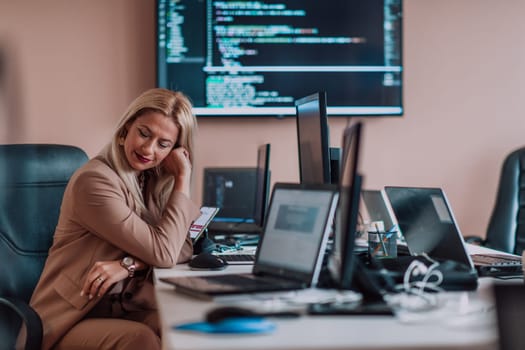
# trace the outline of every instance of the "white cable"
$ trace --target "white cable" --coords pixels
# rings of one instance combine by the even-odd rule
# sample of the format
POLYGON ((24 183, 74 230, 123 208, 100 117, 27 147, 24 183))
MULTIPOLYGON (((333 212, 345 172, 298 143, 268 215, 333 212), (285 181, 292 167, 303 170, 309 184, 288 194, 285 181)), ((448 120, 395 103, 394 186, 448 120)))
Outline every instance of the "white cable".
POLYGON ((401 308, 408 309, 412 311, 418 311, 427 310, 431 308, 437 307, 437 298, 432 292, 440 292, 444 290, 439 286, 443 281, 443 273, 437 269, 441 263, 431 258, 426 253, 421 255, 431 263, 428 267, 423 262, 416 260, 412 261, 405 272, 403 278, 403 282, 401 286, 396 286, 396 289, 403 293, 403 296, 396 298, 401 308), (413 279, 418 277, 418 281, 413 279))

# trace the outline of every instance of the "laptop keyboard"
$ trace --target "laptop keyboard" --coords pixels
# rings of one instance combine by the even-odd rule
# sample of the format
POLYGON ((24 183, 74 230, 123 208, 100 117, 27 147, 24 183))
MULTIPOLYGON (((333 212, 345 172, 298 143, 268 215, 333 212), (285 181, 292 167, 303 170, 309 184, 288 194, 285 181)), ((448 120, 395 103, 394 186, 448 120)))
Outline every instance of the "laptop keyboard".
POLYGON ((516 266, 521 266, 522 264, 521 257, 499 254, 472 254, 471 257, 475 265, 479 265, 484 266, 488 265, 497 266, 505 266, 509 265, 516 266))
POLYGON ((277 286, 281 287, 292 286, 297 286, 296 282, 279 279, 268 277, 250 276, 230 274, 231 275, 225 274, 227 275, 221 275, 205 276, 201 278, 205 279, 209 283, 224 285, 241 286, 244 288, 251 290, 257 290, 263 288, 263 289, 270 286, 277 286))

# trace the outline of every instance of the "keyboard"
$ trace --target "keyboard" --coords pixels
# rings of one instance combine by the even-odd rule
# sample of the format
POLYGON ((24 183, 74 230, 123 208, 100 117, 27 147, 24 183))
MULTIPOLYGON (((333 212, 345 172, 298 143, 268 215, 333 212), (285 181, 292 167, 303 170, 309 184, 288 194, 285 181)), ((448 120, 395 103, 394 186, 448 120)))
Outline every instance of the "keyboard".
POLYGON ((291 289, 299 289, 304 288, 303 284, 299 282, 277 278, 270 276, 262 276, 235 274, 227 274, 223 275, 212 275, 195 277, 195 279, 199 279, 208 284, 218 285, 213 288, 221 288, 217 286, 222 286, 227 290, 231 286, 248 291, 267 291, 291 289))
POLYGON ((237 264, 241 265, 242 264, 253 264, 255 261, 255 254, 229 253, 218 253, 220 254, 215 254, 220 257, 224 260, 229 264, 233 264, 233 265, 237 264))

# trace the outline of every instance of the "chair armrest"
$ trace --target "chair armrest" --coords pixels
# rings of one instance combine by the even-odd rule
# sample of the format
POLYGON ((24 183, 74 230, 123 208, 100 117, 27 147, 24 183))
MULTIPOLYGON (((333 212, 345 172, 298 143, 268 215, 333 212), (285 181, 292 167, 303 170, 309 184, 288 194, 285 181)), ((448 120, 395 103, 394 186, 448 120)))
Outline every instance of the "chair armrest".
MULTIPOLYGON (((5 297, 0 297, 0 309, 7 309, 11 315, 18 317, 23 323, 25 325, 26 331, 25 350, 33 349, 41 349, 43 332, 41 319, 34 309, 31 308, 28 304, 21 300, 15 298, 5 297)), ((12 323, 7 325, 0 322, 1 331, 4 337, 7 336, 7 339, 2 339, 2 342, 12 340, 14 345, 18 337, 19 328, 15 328, 13 333, 12 323), (9 334, 3 334, 4 332, 9 334)), ((3 310, 1 314, 8 315, 3 310)), ((2 319, 3 322, 8 320, 2 319)))
POLYGON ((478 236, 465 236, 464 239, 465 242, 468 243, 481 246, 484 246, 486 242, 484 239, 478 236))

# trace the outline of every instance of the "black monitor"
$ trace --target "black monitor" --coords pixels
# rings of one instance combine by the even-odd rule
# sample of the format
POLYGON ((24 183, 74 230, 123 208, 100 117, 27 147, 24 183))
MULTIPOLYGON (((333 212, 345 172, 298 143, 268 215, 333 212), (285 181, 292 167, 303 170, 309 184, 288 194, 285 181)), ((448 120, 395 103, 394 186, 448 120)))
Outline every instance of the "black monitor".
POLYGON ((195 115, 202 117, 294 117, 294 100, 310 93, 317 85, 330 95, 329 116, 399 116, 403 114, 402 88, 403 84, 402 43, 402 0, 267 0, 263 1, 241 0, 236 1, 210 0, 156 0, 156 12, 157 86, 182 91, 192 98, 195 115))
POLYGON ((255 216, 254 214, 256 224, 263 228, 267 209, 270 191, 270 182, 271 178, 270 165, 270 158, 271 144, 265 144, 258 147, 257 167, 257 175, 256 182, 257 186, 256 191, 255 216))
MULTIPOLYGON (((214 218, 212 223, 225 223, 232 224, 255 223, 254 213, 255 209, 256 180, 257 176, 256 168, 248 167, 244 168, 204 168, 203 206, 219 207, 221 209, 214 218)), ((210 225, 210 230, 213 226, 214 225, 210 225)))
POLYGON ((375 277, 370 275, 356 254, 355 243, 359 212, 360 194, 363 178, 358 169, 359 152, 362 128, 362 124, 359 122, 343 130, 343 155, 341 173, 339 185, 340 196, 334 224, 335 231, 333 248, 329 260, 329 268, 335 288, 346 290, 356 290, 362 294, 362 303, 358 305, 347 303, 316 304, 311 307, 310 312, 316 314, 362 314, 393 315, 392 311, 384 301, 382 288, 375 277))
POLYGON ((208 227, 211 234, 256 234, 261 233, 268 201, 270 182, 270 144, 259 146, 257 158, 257 167, 208 167, 204 169, 203 206, 219 207, 220 209, 208 227))
POLYGON ((339 204, 335 220, 334 258, 338 269, 334 272, 340 289, 352 289, 352 284, 356 261, 354 252, 359 213, 360 194, 362 182, 362 176, 358 171, 359 150, 360 144, 362 124, 358 122, 344 130, 343 137, 343 156, 339 186, 340 186, 340 193, 339 204))
POLYGON ((295 102, 298 146, 299 168, 300 182, 306 184, 328 184, 332 182, 330 166, 329 130, 326 112, 326 92, 318 92, 302 98, 295 102))

